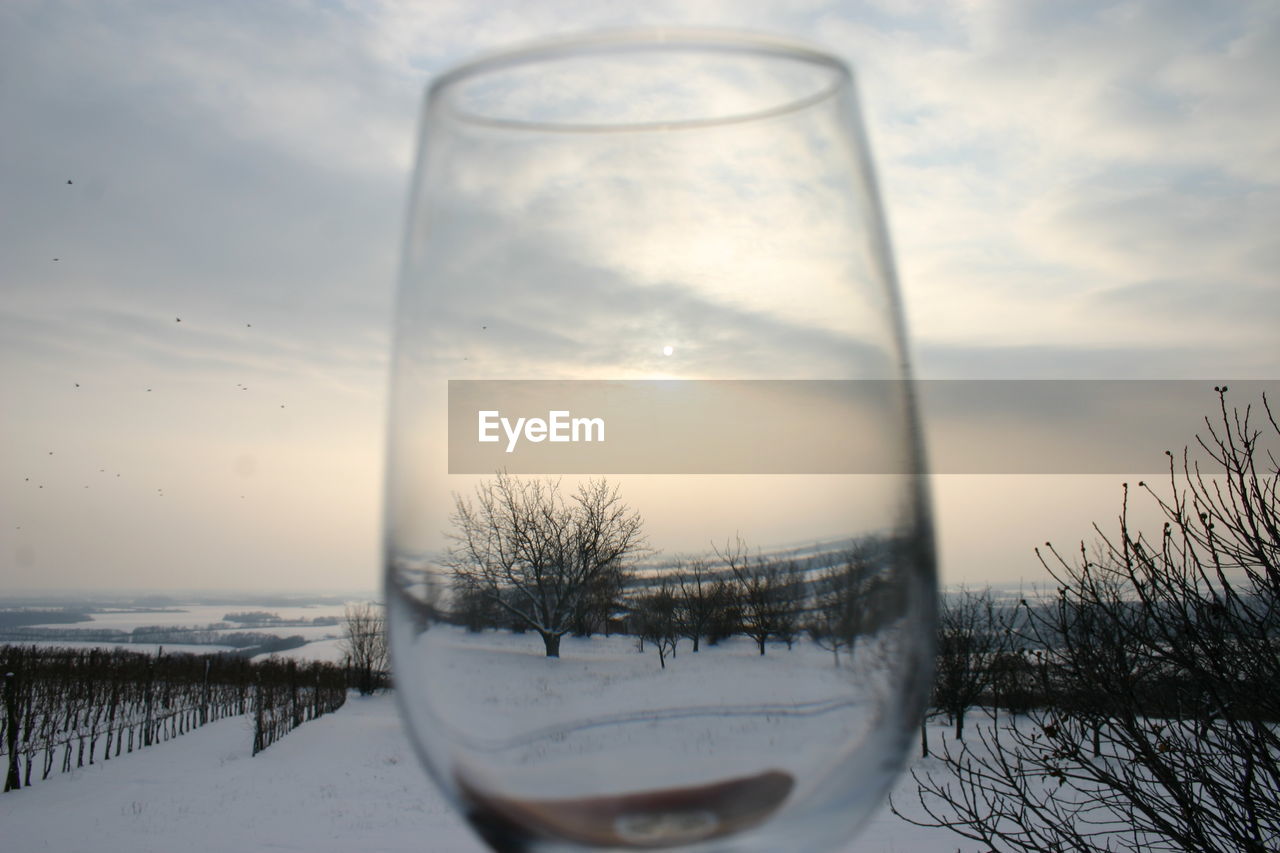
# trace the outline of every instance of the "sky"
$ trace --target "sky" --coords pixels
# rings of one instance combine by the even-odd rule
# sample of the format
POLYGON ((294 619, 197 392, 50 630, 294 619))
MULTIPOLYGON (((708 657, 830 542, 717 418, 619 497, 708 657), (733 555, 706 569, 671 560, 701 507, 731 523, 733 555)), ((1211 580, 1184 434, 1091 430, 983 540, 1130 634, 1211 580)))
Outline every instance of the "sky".
MULTIPOLYGON (((894 249, 916 375, 934 379, 1190 379, 1213 382, 1279 376, 1280 93, 1280 8, 1273 3, 1131 2, 646 2, 73 2, 10 0, 0 5, 0 576, 4 589, 371 589, 378 585, 387 371, 395 287, 423 89, 431 78, 462 59, 528 40, 620 26, 705 25, 766 32, 810 42, 854 66, 894 249)), ((977 583, 1042 577, 1031 548, 1046 539, 1070 542, 1115 517, 1121 492, 1117 476, 940 475, 932 483, 943 581, 977 583)))

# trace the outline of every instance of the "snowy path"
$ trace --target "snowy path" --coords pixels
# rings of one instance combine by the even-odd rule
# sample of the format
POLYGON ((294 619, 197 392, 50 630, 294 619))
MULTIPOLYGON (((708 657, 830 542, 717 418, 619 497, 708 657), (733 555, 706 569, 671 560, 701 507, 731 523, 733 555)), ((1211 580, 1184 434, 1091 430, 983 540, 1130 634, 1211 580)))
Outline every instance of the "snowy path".
MULTIPOLYGON (((482 853, 456 812, 431 787, 406 742, 391 696, 351 699, 341 711, 306 724, 256 757, 250 757, 251 731, 246 717, 223 720, 168 742, 89 768, 55 776, 21 791, 0 795, 0 839, 6 853, 48 850, 66 853, 224 853, 228 851, 304 851, 314 853, 482 853)), ((970 849, 949 833, 912 827, 882 809, 849 851, 941 853, 970 849)))

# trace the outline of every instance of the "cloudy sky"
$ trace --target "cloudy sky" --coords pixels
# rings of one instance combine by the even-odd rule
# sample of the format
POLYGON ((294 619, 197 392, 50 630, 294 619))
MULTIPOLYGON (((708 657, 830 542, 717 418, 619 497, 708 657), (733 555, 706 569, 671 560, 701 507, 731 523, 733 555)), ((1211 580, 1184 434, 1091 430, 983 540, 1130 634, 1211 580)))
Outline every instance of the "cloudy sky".
MULTIPOLYGON (((918 375, 931 378, 1136 378, 1267 379, 1280 375, 1275 327, 1280 308, 1280 7, 1270 2, 756 2, 356 2, 8 2, 0 6, 0 574, 6 590, 144 587, 372 588, 376 587, 386 371, 394 285, 422 90, 433 74, 468 56, 530 39, 626 25, 711 25, 772 32, 820 45, 856 66, 894 244, 918 375)), ((946 477, 934 483, 945 580, 1002 580, 1038 574, 1030 549, 1040 540, 1077 538, 1117 509, 1116 477, 946 477)))

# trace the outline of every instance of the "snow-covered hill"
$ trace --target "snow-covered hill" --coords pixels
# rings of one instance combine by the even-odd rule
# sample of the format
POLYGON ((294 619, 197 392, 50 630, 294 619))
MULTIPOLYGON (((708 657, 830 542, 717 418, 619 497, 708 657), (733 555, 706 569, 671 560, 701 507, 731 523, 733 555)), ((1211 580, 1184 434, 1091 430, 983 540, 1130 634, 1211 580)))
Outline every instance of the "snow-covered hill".
MULTIPOLYGON (((479 853, 484 849, 424 775, 403 732, 391 695, 361 699, 353 695, 343 709, 302 726, 256 757, 250 757, 252 734, 248 717, 225 719, 168 742, 88 768, 54 776, 20 791, 0 795, 0 837, 5 853, 52 851, 59 853, 250 853, 254 851, 296 851, 308 853, 479 853)), ((972 849, 949 832, 912 827, 882 809, 848 850, 941 853, 972 849)), ((909 797, 910 779, 898 787, 909 797)))

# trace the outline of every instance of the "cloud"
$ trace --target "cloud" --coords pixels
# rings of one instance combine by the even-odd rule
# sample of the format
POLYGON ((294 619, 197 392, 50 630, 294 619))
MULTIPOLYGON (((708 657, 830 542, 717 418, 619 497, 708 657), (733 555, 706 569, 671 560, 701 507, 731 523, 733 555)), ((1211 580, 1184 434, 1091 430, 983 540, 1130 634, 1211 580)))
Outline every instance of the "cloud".
POLYGON ((893 331, 887 324, 877 330, 881 339, 859 337, 838 322, 826 327, 805 321, 805 316, 784 311, 786 304, 813 294, 796 281, 780 282, 772 291, 772 302, 736 298, 734 287, 707 283, 695 274, 679 279, 655 279, 624 264, 593 263, 592 253, 576 252, 577 241, 589 238, 590 232, 550 234, 531 224, 514 228, 512 219, 481 209, 453 207, 446 221, 437 222, 410 257, 408 280, 415 284, 403 293, 397 312, 402 346, 432 369, 451 376, 510 378, 544 374, 547 378, 580 376, 584 370, 599 378, 631 378, 667 374, 694 378, 839 377, 893 376, 894 357, 880 348, 893 331), (672 345, 679 354, 673 360, 661 355, 664 345, 672 345))
MULTIPOLYGON (((20 251, 8 269, 22 305, 56 311, 60 293, 143 306, 178 297, 253 313, 328 312, 335 324, 361 318, 367 329, 385 320, 397 251, 405 179, 421 85, 429 73, 467 54, 554 33, 630 23, 726 23, 732 3, 662 4, 631 12, 591 3, 544 4, 380 3, 309 7, 179 6, 162 15, 144 6, 99 6, 94 14, 73 16, 55 5, 9 7, 5 55, 24 85, 7 90, 21 122, 0 146, 29 168, 15 178, 26 215, 11 222, 20 251), (80 180, 68 194, 50 192, 69 170, 80 180)), ((956 4, 884 3, 770 4, 752 11, 742 23, 812 36, 853 58, 862 76, 914 332, 925 342, 989 340, 1002 346, 1087 338, 1094 347, 1124 336, 1135 320, 1124 303, 1108 303, 1114 321, 1093 316, 1099 295, 1191 273, 1248 302, 1274 270, 1270 234, 1278 219, 1275 165, 1280 126, 1273 89, 1280 17, 1266 4, 1239 4, 1229 15, 1194 4, 956 4)), ((735 246, 696 243, 710 265, 735 246)), ((672 217, 669 237, 689 233, 688 223, 672 217)), ((814 245, 839 240, 811 225, 814 245)), ((1176 317, 1182 303, 1173 300, 1156 313, 1176 317)))
POLYGON ((1208 382, 1236 379, 1269 379, 1275 376, 1274 355, 1269 350, 1242 355, 1236 342, 1228 337, 1201 341, 1193 349, 1180 342, 1154 344, 1148 341, 1105 344, 1075 341, 1064 344, 934 343, 926 342, 917 347, 916 374, 920 378, 937 379, 1202 379, 1208 382))
POLYGON ((6 171, 4 275, 11 335, 1 344, 12 358, 24 342, 58 350, 63 358, 94 357, 105 350, 173 364, 214 363, 242 350, 237 337, 227 354, 212 353, 195 329, 258 327, 257 342, 273 337, 254 357, 302 361, 301 352, 326 362, 343 353, 366 368, 385 363, 387 313, 401 234, 405 177, 420 81, 388 76, 366 49, 360 18, 337 8, 304 15, 252 4, 179 5, 165 9, 101 4, 78 10, 53 4, 9 4, 1 11, 0 50, 9 73, 5 96, 10 121, 0 144, 6 162, 22 165, 6 171), (165 325, 184 313, 190 322, 178 336, 165 325), (160 330, 158 334, 138 334, 137 324, 160 330))
POLYGON ((820 28, 828 44, 845 44, 862 71, 870 124, 885 183, 911 326, 923 347, 990 345, 994 356, 1028 346, 1085 347, 1090 361, 1106 351, 1117 357, 1116 375, 1142 375, 1148 360, 1128 349, 1179 350, 1170 375, 1197 363, 1235 358, 1244 370, 1275 362, 1274 346, 1259 354, 1269 334, 1270 313, 1251 314, 1242 307, 1269 304, 1264 293, 1274 280, 1274 238, 1280 217, 1280 96, 1274 88, 1280 15, 1270 4, 1126 3, 1060 4, 998 2, 955 5, 924 27, 913 4, 888 4, 895 25, 859 9, 831 9, 820 28), (1184 283, 1165 292, 1148 288, 1143 303, 1108 297, 1159 279, 1184 283), (1202 316, 1196 307, 1216 303, 1225 307, 1202 316), (1193 296, 1194 279, 1205 289, 1193 296))
MULTIPOLYGON (((147 451, 164 445, 169 458, 190 457, 191 430, 224 431, 226 447, 296 447, 289 469, 308 493, 261 473, 274 505, 354 509, 369 528, 335 536, 324 554, 308 552, 333 577, 372 570, 374 512, 350 495, 350 481, 373 481, 388 329, 422 86, 448 63, 514 43, 602 27, 706 24, 769 31, 818 42, 855 64, 897 250, 914 349, 923 375, 955 377, 1274 377, 1275 271, 1280 261, 1280 12, 1272 2, 922 2, 661 1, 630 7, 591 0, 259 3, 0 2, 0 181, 6 202, 0 206, 0 359, 16 446, 39 448, 46 434, 77 442, 88 409, 63 385, 77 375, 132 389, 149 376, 191 377, 91 438, 104 450, 129 455, 144 475, 193 497, 156 516, 149 504, 121 500, 111 516, 146 542, 148 525, 183 531, 167 559, 205 545, 207 569, 243 562, 243 578, 262 571, 252 553, 286 563, 294 544, 253 528, 208 494, 239 508, 240 493, 195 470, 177 483, 147 451), (201 389, 222 386, 248 400, 235 384, 299 391, 283 412, 275 400, 246 427, 201 389), (244 532, 235 554, 214 545, 244 532)), ((561 362, 583 354, 613 364, 649 332, 693 358, 698 340, 750 354, 754 340, 774 340, 823 365, 858 358, 817 300, 789 305, 769 294, 823 273, 848 232, 835 221, 760 199, 761 188, 777 188, 793 163, 767 147, 734 165, 756 171, 715 224, 674 195, 640 194, 669 212, 625 205, 588 247, 553 247, 534 226, 510 247, 532 281, 569 272, 583 283, 560 290, 560 304, 527 292, 489 328, 561 362), (768 209, 805 234, 804 251, 772 258, 751 224, 768 209), (683 289, 675 254, 720 283, 716 294, 683 289), (556 325, 557 303, 591 316, 590 330, 556 325), (628 252, 627 228, 642 220, 662 222, 628 252), (639 329, 647 312, 661 328, 639 329)), ((75 542, 62 576, 84 580, 98 563, 124 574, 155 557, 83 521, 103 508, 85 490, 77 504, 43 506, 48 536, 30 543, 47 556, 53 542, 75 542)), ((527 174, 493 172, 491 191, 519 195, 564 166, 551 160, 527 174)), ((711 158, 689 181, 691 196, 716 191, 711 158)), ((23 515, 38 508, 5 484, 1 497, 23 515)), ((114 412, 109 394, 93 410, 96 423, 114 412)), ((743 374, 771 369, 744 356, 743 374)), ((495 277, 476 292, 492 295, 505 283, 495 277)), ((617 202, 603 193, 588 218, 617 202)), ((1007 534, 973 529, 984 542, 1007 534)))

